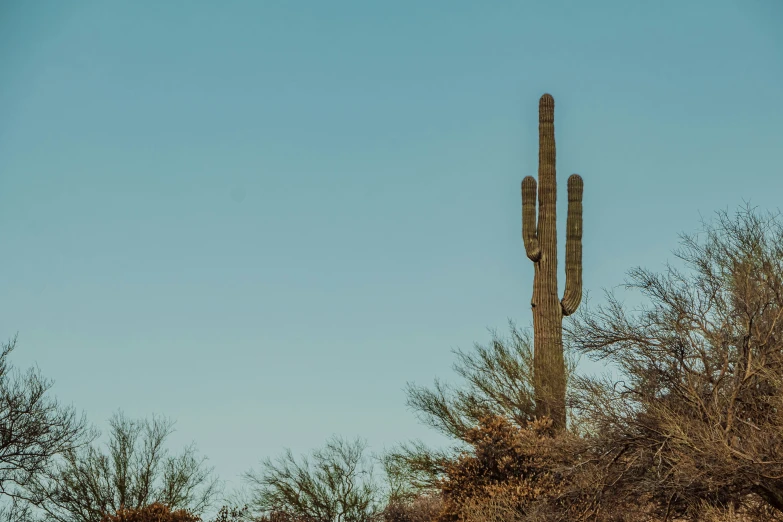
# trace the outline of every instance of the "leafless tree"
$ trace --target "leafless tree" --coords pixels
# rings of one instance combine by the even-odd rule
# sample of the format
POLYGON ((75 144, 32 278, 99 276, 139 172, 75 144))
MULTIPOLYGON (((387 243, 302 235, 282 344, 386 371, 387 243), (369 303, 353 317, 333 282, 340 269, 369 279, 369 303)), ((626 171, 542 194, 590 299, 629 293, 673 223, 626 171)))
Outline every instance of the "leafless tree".
POLYGON ((250 488, 250 497, 247 503, 256 516, 284 515, 300 521, 319 522, 367 522, 378 518, 383 508, 379 493, 379 487, 373 478, 373 465, 371 460, 365 456, 366 443, 359 439, 348 441, 334 436, 323 448, 313 451, 311 460, 305 457, 298 463, 289 449, 273 463, 269 458, 264 461, 262 471, 258 472, 251 470, 243 475, 250 488))
POLYGON ((3 519, 29 519, 29 507, 26 503, 27 490, 52 464, 56 456, 90 443, 97 434, 87 428, 85 418, 77 419, 72 408, 61 407, 55 399, 47 395, 52 383, 44 379, 37 370, 30 369, 25 375, 21 375, 10 366, 8 356, 15 347, 18 338, 14 337, 9 343, 2 343, 0 357, 0 495, 4 496, 3 519))
POLYGON ((620 373, 620 379, 584 377, 576 379, 579 410, 595 429, 594 450, 604 460, 606 494, 624 493, 626 499, 650 498, 662 520, 695 513, 706 505, 736 509, 761 501, 768 521, 783 513, 783 227, 777 215, 761 216, 748 206, 733 217, 721 211, 714 223, 704 223, 703 241, 697 236, 681 235, 682 248, 674 253, 688 268, 684 271, 669 265, 663 275, 639 268, 631 271, 625 287, 641 291, 649 302, 636 311, 629 310, 611 293, 606 306, 584 307, 565 327, 565 338, 570 347, 597 360, 611 361, 620 373))
POLYGON ((9 497, 4 499, 0 507, 0 522, 36 522, 38 518, 34 508, 22 495, 17 497, 9 497))
POLYGON ((194 445, 187 446, 178 456, 170 456, 163 446, 166 439, 173 431, 173 421, 153 415, 153 420, 135 421, 126 419, 121 412, 110 418, 111 431, 107 454, 94 446, 66 452, 63 459, 48 477, 38 481, 32 491, 32 502, 44 512, 44 519, 53 522, 99 522, 105 514, 113 514, 122 508, 137 510, 157 502, 173 510, 185 510, 199 516, 211 506, 221 492, 221 484, 213 474, 213 469, 205 467, 205 457, 197 458, 194 445))

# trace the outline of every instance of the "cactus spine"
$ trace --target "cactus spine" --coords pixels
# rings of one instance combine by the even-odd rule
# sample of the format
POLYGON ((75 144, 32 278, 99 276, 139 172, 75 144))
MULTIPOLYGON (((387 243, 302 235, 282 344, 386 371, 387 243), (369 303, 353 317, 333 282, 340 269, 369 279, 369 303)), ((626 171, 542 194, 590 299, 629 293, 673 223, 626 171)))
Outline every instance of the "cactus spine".
POLYGON ((583 179, 575 173, 568 178, 568 206, 566 240, 566 287, 562 300, 558 299, 557 272, 556 202, 556 157, 554 133, 554 101, 551 95, 545 94, 540 98, 539 110, 538 221, 535 214, 537 181, 531 176, 525 177, 521 185, 523 239, 527 257, 534 263, 534 284, 531 304, 533 316, 534 334, 534 389, 537 417, 547 415, 552 418, 554 430, 563 430, 566 424, 565 394, 566 390, 566 377, 562 337, 562 318, 575 312, 581 300, 582 288, 582 207, 583 179))

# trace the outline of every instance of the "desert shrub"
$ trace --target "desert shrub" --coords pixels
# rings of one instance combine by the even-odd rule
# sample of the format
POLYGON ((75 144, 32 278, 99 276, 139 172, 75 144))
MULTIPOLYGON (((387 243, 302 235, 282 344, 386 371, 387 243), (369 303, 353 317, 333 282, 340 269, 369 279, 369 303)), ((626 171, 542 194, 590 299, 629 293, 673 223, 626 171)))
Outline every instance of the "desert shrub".
POLYGON ((164 504, 157 502, 140 508, 121 508, 114 514, 106 514, 102 517, 101 522, 201 522, 201 518, 183 509, 172 511, 164 504))
POLYGON ((393 499, 383 511, 383 522, 431 522, 438 519, 443 508, 443 501, 439 494, 423 494, 411 500, 393 499))
POLYGON ((538 505, 547 504, 547 511, 566 519, 577 520, 579 516, 590 513, 595 495, 578 481, 583 477, 581 467, 591 465, 585 458, 582 439, 571 432, 552 434, 550 418, 532 420, 521 428, 503 416, 487 416, 479 426, 466 432, 466 440, 472 447, 446 466, 445 477, 439 482, 445 503, 440 518, 441 522, 504 520, 529 520, 538 505))
POLYGON ((550 419, 545 418, 532 421, 522 428, 500 415, 484 418, 480 425, 465 435, 473 446, 445 467, 445 477, 439 481, 443 498, 443 506, 437 520, 441 522, 640 522, 659 522, 663 519, 657 515, 651 494, 638 495, 631 502, 627 484, 613 483, 614 475, 606 470, 606 462, 596 450, 595 441, 586 435, 564 432, 552 433, 550 419))

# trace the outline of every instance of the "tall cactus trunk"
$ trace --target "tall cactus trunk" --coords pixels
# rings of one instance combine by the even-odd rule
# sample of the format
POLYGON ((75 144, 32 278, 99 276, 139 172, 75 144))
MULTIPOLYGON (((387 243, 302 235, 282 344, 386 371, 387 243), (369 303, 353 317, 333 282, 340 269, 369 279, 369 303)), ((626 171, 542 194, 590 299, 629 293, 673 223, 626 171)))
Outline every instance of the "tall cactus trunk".
POLYGON ((539 150, 538 221, 535 214, 537 181, 531 176, 525 177, 521 184, 523 238, 527 257, 534 262, 534 278, 533 297, 531 302, 534 330, 534 389, 537 417, 548 416, 553 419, 553 428, 558 431, 566 428, 566 375, 562 337, 562 319, 575 311, 580 303, 582 291, 582 271, 581 256, 583 179, 575 173, 568 178, 568 207, 566 241, 566 287, 562 301, 558 298, 557 275, 556 198, 556 161, 554 131, 554 101, 551 95, 545 93, 539 101, 539 150))

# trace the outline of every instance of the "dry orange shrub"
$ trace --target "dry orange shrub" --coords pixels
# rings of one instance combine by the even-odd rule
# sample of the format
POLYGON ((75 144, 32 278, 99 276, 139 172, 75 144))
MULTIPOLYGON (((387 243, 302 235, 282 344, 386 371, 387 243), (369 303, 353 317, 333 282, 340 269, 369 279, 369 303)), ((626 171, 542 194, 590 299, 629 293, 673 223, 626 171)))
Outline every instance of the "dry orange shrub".
POLYGON ((446 468, 445 478, 439 483, 445 502, 440 517, 440 522, 456 522, 466 520, 530 520, 531 515, 545 505, 550 512, 557 512, 571 520, 578 520, 581 515, 593 512, 590 488, 576 482, 581 475, 575 474, 580 464, 590 465, 589 461, 581 463, 580 450, 583 445, 578 437, 567 433, 552 434, 552 420, 547 419, 535 420, 520 428, 501 416, 486 417, 480 425, 469 432, 466 440, 474 447, 472 452, 463 454, 446 468))
POLYGON ((171 511, 167 505, 157 502, 139 509, 125 508, 121 508, 114 514, 107 514, 102 518, 102 522, 201 522, 201 518, 185 510, 171 511))
POLYGON ((383 522, 431 522, 438 519, 443 508, 443 501, 441 495, 425 494, 417 497, 410 501, 400 500, 395 500, 389 503, 383 513, 383 522))

